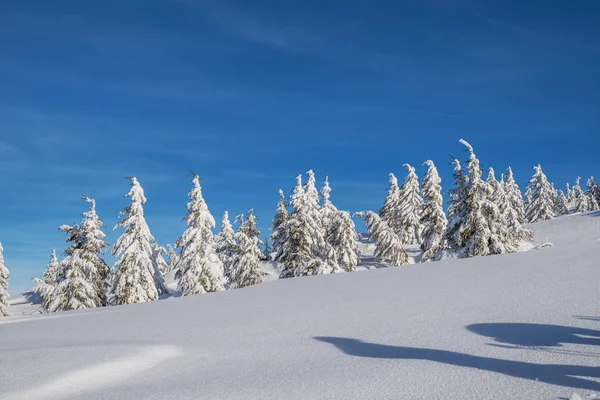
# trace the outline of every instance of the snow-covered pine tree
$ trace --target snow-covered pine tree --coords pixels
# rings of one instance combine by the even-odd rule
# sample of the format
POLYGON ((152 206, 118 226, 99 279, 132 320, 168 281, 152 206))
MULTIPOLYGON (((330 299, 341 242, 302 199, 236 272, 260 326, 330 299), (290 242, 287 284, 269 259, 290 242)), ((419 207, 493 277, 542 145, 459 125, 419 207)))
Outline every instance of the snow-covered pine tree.
POLYGON ((526 210, 526 218, 529 223, 532 223, 549 220, 554 218, 554 207, 551 187, 540 165, 534 166, 534 174, 528 185, 528 191, 531 196, 531 200, 528 202, 526 210))
POLYGON ((80 247, 82 251, 80 255, 89 263, 89 267, 84 272, 89 282, 93 284, 97 289, 98 295, 102 302, 99 306, 107 305, 110 277, 111 273, 110 269, 101 256, 105 253, 109 246, 103 239, 106 237, 102 229, 104 225, 99 218, 96 212, 96 204, 94 199, 83 196, 82 198, 88 205, 89 209, 83 213, 83 219, 81 225, 82 242, 80 247))
POLYGON ((262 274, 260 270, 260 260, 262 253, 258 245, 262 243, 259 238, 260 234, 257 228, 256 219, 252 208, 246 216, 240 216, 236 219, 241 222, 238 231, 235 235, 235 240, 237 243, 236 250, 233 255, 231 265, 227 276, 232 289, 244 287, 262 283, 262 274))
POLYGON ((371 211, 362 212, 356 213, 357 216, 363 218, 366 223, 369 233, 370 239, 376 241, 376 246, 374 256, 381 261, 388 262, 390 266, 408 265, 409 261, 408 256, 402 245, 400 239, 393 230, 378 214, 371 211))
POLYGON ((152 257, 154 268, 160 272, 160 276, 162 277, 169 272, 169 266, 167 262, 163 256, 167 254, 167 250, 163 247, 159 245, 156 241, 151 243, 152 249, 152 257))
POLYGON ((566 192, 567 202, 569 203, 573 203, 574 199, 573 194, 573 192, 571 188, 569 183, 566 183, 566 192))
POLYGON ((3 254, 4 250, 2 245, 0 242, 0 316, 9 316, 9 312, 8 295, 9 297, 8 288, 9 270, 5 267, 4 256, 3 254))
POLYGON ((152 301, 157 300, 162 287, 157 280, 160 272, 155 269, 152 245, 155 241, 149 229, 144 216, 143 206, 146 202, 143 189, 135 177, 130 177, 131 187, 126 196, 132 202, 120 212, 119 217, 125 216, 116 224, 115 229, 124 228, 123 232, 116 242, 111 253, 117 258, 112 288, 115 304, 118 305, 152 301))
POLYGON ((467 205, 466 201, 467 195, 468 176, 464 175, 460 161, 458 159, 454 159, 452 163, 454 166, 454 171, 453 175, 455 184, 453 188, 449 190, 450 200, 450 204, 448 210, 448 224, 444 236, 446 242, 451 249, 458 249, 460 246, 460 229, 466 216, 467 210, 467 205))
POLYGON ((473 147, 462 138, 459 142, 466 146, 469 153, 468 169, 469 173, 469 180, 467 186, 467 196, 465 200, 467 212, 459 230, 459 257, 472 257, 503 253, 507 251, 502 235, 502 220, 499 207, 490 200, 492 193, 492 188, 485 182, 481 178, 482 173, 479 162, 473 151, 473 147))
POLYGON ((167 262, 168 268, 165 274, 171 272, 175 267, 177 256, 177 254, 171 244, 167 244, 166 248, 167 250, 168 260, 167 262))
POLYGON ((233 257, 236 251, 237 245, 235 238, 235 233, 229 218, 228 211, 225 211, 222 218, 221 229, 219 233, 215 237, 215 250, 223 265, 224 272, 224 276, 227 277, 230 275, 230 270, 232 263, 233 257))
POLYGON ((285 258, 288 253, 289 239, 287 231, 287 225, 289 216, 285 199, 284 192, 280 189, 279 191, 280 199, 277 206, 277 210, 271 227, 270 228, 273 232, 270 237, 272 243, 273 261, 278 262, 284 262, 285 258))
POLYGON ((355 271, 360 260, 358 246, 358 235, 356 232, 355 225, 349 212, 337 209, 333 204, 330 197, 331 189, 328 178, 326 177, 321 193, 323 198, 322 217, 321 217, 325 232, 327 265, 328 269, 325 273, 329 273, 350 272, 355 271))
POLYGON ((386 198, 383 206, 379 211, 379 217, 385 222, 387 226, 394 230, 396 233, 398 224, 399 197, 400 193, 399 194, 400 189, 398 185, 398 181, 394 174, 390 172, 389 177, 389 185, 386 198))
POLYGON ((330 273, 339 272, 339 270, 347 272, 354 272, 360 261, 360 253, 358 247, 359 236, 356 231, 354 223, 348 211, 338 210, 335 215, 333 222, 330 226, 330 230, 328 240, 332 248, 335 249, 335 263, 336 269, 330 271, 330 273))
POLYGON ((593 210, 592 209, 591 197, 586 195, 581 195, 576 201, 576 212, 581 213, 585 213, 593 210))
POLYGON ((421 235, 422 239, 421 248, 423 250, 422 263, 431 260, 436 252, 442 249, 445 245, 444 234, 447 224, 447 220, 444 212, 441 181, 434 163, 430 160, 423 162, 428 168, 427 172, 421 184, 421 192, 423 196, 424 203, 422 207, 420 222, 423 228, 421 235))
POLYGON ((320 219, 324 234, 323 253, 326 259, 326 264, 327 270, 321 272, 326 273, 336 273, 343 272, 342 268, 337 263, 337 248, 333 242, 337 239, 333 237, 334 231, 337 227, 335 225, 337 222, 338 210, 332 203, 330 198, 331 188, 329 184, 328 176, 327 175, 320 193, 323 199, 323 205, 320 211, 321 212, 320 219))
POLYGON ((576 204, 585 194, 582 189, 580 184, 581 180, 581 177, 577 176, 575 184, 572 188, 572 202, 576 204))
POLYGON ((505 185, 504 183, 505 193, 506 197, 510 204, 511 208, 515 212, 516 221, 519 225, 523 225, 526 222, 524 205, 523 198, 519 187, 515 180, 511 167, 509 166, 505 174, 505 185))
POLYGON ((321 260, 308 268, 308 272, 313 275, 320 274, 326 274, 330 272, 332 267, 327 264, 327 258, 330 248, 325 238, 325 231, 322 219, 320 200, 319 192, 316 187, 316 181, 313 170, 306 171, 307 177, 307 181, 305 185, 305 192, 307 211, 315 222, 315 226, 313 232, 313 245, 311 252, 314 259, 321 260))
POLYGON ((588 179, 586 186, 586 194, 590 196, 595 200, 596 204, 600 204, 600 187, 595 180, 593 176, 588 179))
POLYGON ((415 168, 408 164, 403 165, 407 170, 407 176, 404 183, 400 188, 398 201, 397 228, 396 232, 403 244, 411 245, 412 244, 420 244, 421 240, 421 223, 420 223, 423 200, 419 193, 419 185, 418 178, 415 172, 415 168))
POLYGON ((319 234, 321 228, 315 204, 315 196, 313 192, 308 196, 302 183, 302 175, 297 175, 297 184, 291 197, 291 205, 293 210, 289 215, 286 225, 286 230, 288 237, 286 248, 287 252, 283 261, 284 267, 280 275, 280 279, 316 274, 322 266, 323 262, 320 256, 320 251, 322 247, 322 234, 319 234))
POLYGON ((60 262, 60 267, 64 272, 64 277, 55 287, 51 295, 51 299, 46 310, 50 312, 65 311, 99 307, 103 305, 103 300, 99 291, 98 283, 94 277, 95 266, 89 258, 89 253, 84 247, 84 235, 82 226, 75 224, 73 225, 63 225, 58 229, 67 234, 67 241, 72 243, 65 251, 66 257, 60 262))
POLYGON ((523 223, 519 222, 517 213, 512 209, 512 204, 507 195, 503 185, 496 180, 493 168, 488 168, 488 174, 487 183, 492 189, 490 200, 499 208, 501 221, 498 233, 502 241, 507 252, 513 252, 517 251, 521 242, 531 240, 531 233, 525 229, 523 223))
POLYGON ((563 191, 559 189, 556 199, 555 207, 554 212, 555 210, 555 215, 560 216, 569 214, 568 203, 568 201, 563 191))
POLYGON ((43 279, 33 278, 34 286, 33 291, 40 296, 41 300, 42 311, 47 313, 52 300, 52 295, 55 288, 65 274, 61 269, 56 255, 56 251, 52 248, 50 260, 43 274, 43 279))
POLYGON ((181 249, 178 259, 179 277, 178 289, 184 295, 193 295, 224 290, 223 264, 216 253, 214 236, 211 229, 215 227, 215 221, 209 210, 207 205, 202 196, 200 179, 196 174, 192 174, 193 189, 189 192, 190 201, 187 205, 187 213, 184 219, 187 225, 186 229, 176 243, 176 247, 181 249))

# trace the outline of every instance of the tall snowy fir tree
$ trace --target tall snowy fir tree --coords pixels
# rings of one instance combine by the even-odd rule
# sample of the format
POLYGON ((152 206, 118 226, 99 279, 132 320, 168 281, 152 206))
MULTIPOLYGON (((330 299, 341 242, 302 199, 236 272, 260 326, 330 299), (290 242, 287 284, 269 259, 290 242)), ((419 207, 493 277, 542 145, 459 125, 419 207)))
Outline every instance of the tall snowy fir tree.
POLYGON ((539 222, 549 220, 554 218, 554 206, 551 186, 542 170, 541 165, 534 166, 534 174, 529 183, 528 190, 531 196, 531 200, 528 202, 526 210, 526 218, 529 223, 539 222))
POLYGON ((112 255, 116 257, 115 272, 112 287, 112 292, 115 304, 118 305, 152 301, 157 300, 161 289, 161 284, 158 280, 160 272, 156 269, 153 260, 153 250, 152 245, 155 241, 145 220, 143 206, 146 202, 143 189, 135 177, 130 178, 131 188, 126 195, 131 203, 118 214, 122 218, 114 228, 124 228, 123 232, 116 242, 112 250, 112 255))
POLYGON ((459 230, 459 257, 472 257, 503 253, 507 251, 501 232, 502 219, 500 213, 499 207, 490 200, 493 188, 481 179, 482 173, 479 162, 473 151, 473 147, 461 138, 460 143, 466 146, 469 153, 468 169, 469 177, 465 202, 467 212, 459 230))
POLYGON ((193 189, 189 192, 190 201, 187 205, 187 213, 184 219, 187 226, 185 231, 175 244, 180 250, 178 261, 179 275, 178 289, 184 295, 193 295, 224 290, 224 277, 223 264, 215 249, 215 239, 211 229, 215 227, 215 222, 202 195, 199 177, 193 173, 192 178, 193 189))
POLYGON ((574 198, 572 189, 571 188, 569 183, 566 183, 566 193, 567 201, 569 204, 573 202, 574 198))
POLYGON ((320 219, 324 234, 324 242, 322 248, 323 253, 326 259, 326 266, 327 270, 323 273, 338 273, 343 271, 337 263, 337 249, 334 245, 333 241, 336 239, 333 236, 336 227, 338 211, 331 201, 330 197, 331 189, 328 178, 327 176, 321 191, 321 195, 323 199, 323 205, 320 210, 321 212, 320 219))
POLYGON ((447 220, 444 212, 441 181, 434 163, 430 160, 426 160, 424 164, 429 168, 421 184, 421 192, 423 196, 424 203, 422 207, 420 222, 423 228, 421 235, 422 239, 421 248, 423 251, 422 262, 428 261, 432 259, 434 254, 445 247, 444 233, 447 225, 447 220))
POLYGON ((285 199, 284 193, 280 188, 279 193, 280 199, 277 205, 276 215, 273 220, 272 226, 270 228, 272 232, 270 239, 272 243, 273 261, 278 262, 284 262, 285 259, 288 252, 288 243, 289 239, 287 230, 288 228, 288 224, 289 214, 287 210, 287 205, 285 199))
POLYGON ((577 177, 576 180, 575 184, 572 188, 571 192, 572 196, 572 200, 571 200, 575 205, 584 195, 584 193, 582 189, 580 184, 581 182, 581 177, 577 177))
POLYGON ((576 201, 576 212, 583 213, 598 210, 598 204, 593 196, 589 194, 582 194, 576 201))
POLYGON ((454 165, 454 172, 453 174, 455 186, 449 190, 450 200, 450 204, 448 210, 448 224, 444 235, 446 243, 450 248, 455 249, 459 247, 461 242, 460 237, 460 231, 462 224, 466 217, 467 209, 467 202, 466 204, 467 192, 468 176, 464 175, 460 161, 458 159, 454 159, 452 164, 454 165))
POLYGON ((3 254, 4 250, 2 245, 0 242, 0 316, 9 316, 9 309, 8 298, 9 296, 8 287, 9 271, 5 265, 4 256, 3 254))
POLYGON ((229 272, 237 245, 235 238, 235 233, 229 219, 229 215, 227 211, 225 211, 222 219, 220 232, 215 236, 215 250, 223 265, 224 274, 226 277, 230 275, 229 272))
POLYGON ((419 193, 419 185, 418 178, 415 172, 415 168, 408 164, 403 165, 407 170, 407 176, 399 191, 397 221, 397 228, 396 232, 398 236, 403 244, 419 244, 421 241, 421 213, 423 201, 419 193))
POLYGON ((151 243, 152 251, 152 257, 154 268, 160 272, 160 276, 163 277, 169 272, 170 268, 168 263, 164 257, 167 253, 167 249, 161 246, 155 241, 151 243))
POLYGON ((355 214, 362 218, 366 223, 370 239, 376 241, 376 246, 374 254, 375 258, 383 262, 387 262, 391 266, 409 265, 408 255, 405 250, 400 239, 393 230, 378 214, 371 211, 361 212, 355 214))
POLYGON ((33 278, 34 284, 33 291, 39 295, 41 299, 41 303, 42 311, 48 312, 50 304, 52 303, 52 297, 55 288, 62 279, 64 274, 61 270, 61 268, 54 248, 51 252, 50 261, 43 274, 43 279, 33 278))
POLYGON ((307 181, 305 185, 305 195, 307 212, 311 215, 311 219, 315 221, 315 225, 313 229, 313 246, 311 250, 312 258, 320 260, 313 266, 309 266, 308 271, 311 274, 325 274, 329 273, 331 268, 327 263, 327 255, 330 249, 325 238, 325 231, 322 217, 319 192, 316 187, 316 181, 313 170, 306 171, 307 177, 307 181))
POLYGON ((87 258, 88 254, 84 247, 84 239, 83 228, 77 224, 73 225, 63 225, 59 229, 67 234, 67 241, 72 243, 65 251, 66 257, 60 262, 60 267, 64 272, 64 277, 56 286, 51 295, 51 301, 47 308, 47 312, 65 311, 99 307, 104 304, 98 289, 97 281, 90 278, 93 274, 94 266, 92 262, 87 258))
POLYGON ((168 267, 168 271, 166 272, 170 272, 174 270, 176 264, 177 254, 171 244, 167 244, 166 249, 167 249, 168 261, 167 260, 168 267))
POLYGON ((508 197, 504 188, 507 187, 496 180, 493 168, 488 168, 488 174, 487 183, 493 191, 489 199, 499 208, 501 221, 498 227, 498 233, 507 252, 514 252, 518 250, 520 243, 528 238, 528 231, 526 231, 522 223, 518 222, 518 217, 516 213, 512 208, 512 204, 508 197))
POLYGON ((505 182, 504 186, 506 198, 510 204, 510 206, 515 215, 514 220, 518 222, 520 226, 526 222, 523 198, 519 187, 515 180, 511 167, 508 168, 504 176, 505 178, 505 182))
POLYGON ((326 264, 328 269, 325 273, 354 272, 359 262, 358 239, 354 223, 348 211, 338 210, 331 201, 330 196, 331 188, 327 177, 321 192, 323 198, 322 217, 322 222, 325 232, 325 239, 327 244, 326 253, 327 260, 326 264))
POLYGON ((555 199, 556 203, 555 204, 554 212, 556 216, 560 216, 569 214, 568 203, 568 202, 567 198, 562 190, 559 190, 556 198, 555 199))
MULTIPOLYGON (((318 201, 318 194, 315 196, 316 189, 311 191, 310 195, 305 191, 305 187, 302 184, 302 175, 297 175, 297 185, 294 190, 292 195, 290 204, 293 209, 289 216, 287 223, 287 233, 288 237, 287 246, 287 253, 283 261, 284 267, 280 275, 280 279, 317 274, 323 265, 323 262, 321 258, 322 234, 316 201, 318 201)), ((309 180, 312 175, 312 185, 307 185, 314 187, 314 175, 309 174, 309 180)))
POLYGON ((596 204, 600 204, 600 187, 597 183, 594 177, 593 176, 588 179, 586 186, 586 194, 592 198, 594 199, 596 204))
POLYGON ((398 185, 398 181, 396 177, 393 173, 389 173, 389 185, 386 198, 383 206, 379 211, 379 217, 384 221, 387 226, 397 232, 398 220, 399 201, 400 189, 398 185))
POLYGON ((87 280, 94 285, 102 302, 100 305, 107 305, 110 277, 111 272, 110 269, 101 256, 105 253, 109 246, 104 240, 106 236, 102 229, 104 225, 97 216, 95 200, 87 197, 83 196, 83 200, 87 203, 89 208, 83 215, 81 226, 82 243, 81 244, 81 256, 89 265, 85 272, 87 280))
POLYGON ((235 240, 237 243, 236 250, 233 255, 231 265, 228 271, 228 279, 230 283, 230 289, 241 288, 257 284, 262 283, 262 273, 260 270, 260 259, 262 255, 259 245, 261 242, 259 238, 260 234, 257 228, 256 222, 256 218, 252 209, 246 215, 238 219, 241 223, 235 236, 235 240))

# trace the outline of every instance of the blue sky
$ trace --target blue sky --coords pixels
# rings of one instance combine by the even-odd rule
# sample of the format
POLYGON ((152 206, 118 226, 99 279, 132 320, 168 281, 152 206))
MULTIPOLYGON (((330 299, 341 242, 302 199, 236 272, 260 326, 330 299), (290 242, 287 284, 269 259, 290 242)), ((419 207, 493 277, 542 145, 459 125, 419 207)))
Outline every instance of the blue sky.
POLYGON ((6 263, 12 273, 11 293, 30 288, 30 278, 41 274, 52 248, 61 253, 67 245, 57 226, 78 221, 84 206, 82 194, 98 199, 98 213, 107 226, 108 242, 113 243, 118 233, 112 230, 129 184, 122 177, 136 174, 148 197, 146 212, 150 228, 161 244, 172 243, 181 234, 191 168, 203 178, 205 199, 218 222, 225 208, 235 215, 254 206, 265 234, 278 199, 277 188, 292 191, 295 175, 312 167, 321 181, 328 172, 337 206, 348 210, 379 209, 385 196, 389 171, 404 179, 403 163, 418 165, 430 158, 438 164, 445 190, 450 187, 451 171, 448 154, 464 157, 458 138, 465 138, 474 145, 483 167, 493 166, 499 172, 511 165, 522 188, 531 174, 531 165, 541 163, 550 180, 561 186, 578 176, 600 175, 598 158, 600 114, 600 4, 596 1, 391 1, 315 0, 294 1, 108 0, 100 2, 3 0, 0 4, 0 239, 4 243, 6 263))

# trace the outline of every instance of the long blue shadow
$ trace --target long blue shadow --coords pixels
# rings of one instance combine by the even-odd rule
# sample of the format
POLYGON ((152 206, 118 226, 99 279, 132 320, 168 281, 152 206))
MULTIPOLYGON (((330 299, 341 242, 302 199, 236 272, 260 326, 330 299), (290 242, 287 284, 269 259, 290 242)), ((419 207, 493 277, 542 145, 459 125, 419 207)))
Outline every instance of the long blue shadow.
POLYGON ((590 345, 600 345, 600 331, 596 330, 564 326, 540 324, 516 323, 483 323, 468 325, 466 328, 470 331, 480 335, 492 338, 497 342, 523 346, 550 346, 557 347, 566 343, 590 345))
POLYGON ((318 341, 331 344, 346 354, 357 357, 406 360, 421 360, 497 373, 509 376, 561 386, 596 391, 600 391, 600 383, 580 378, 578 377, 587 377, 600 378, 600 367, 593 367, 572 365, 540 364, 484 357, 442 350, 385 345, 365 342, 357 339, 338 337, 313 337, 318 341))

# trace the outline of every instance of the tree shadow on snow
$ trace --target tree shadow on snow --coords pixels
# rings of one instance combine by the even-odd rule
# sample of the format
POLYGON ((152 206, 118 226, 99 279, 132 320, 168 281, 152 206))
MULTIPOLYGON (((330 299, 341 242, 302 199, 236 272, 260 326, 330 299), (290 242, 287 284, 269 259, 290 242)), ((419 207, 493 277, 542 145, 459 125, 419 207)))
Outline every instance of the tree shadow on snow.
POLYGON ((559 347, 566 343, 586 345, 600 345, 600 331, 596 330, 564 326, 540 324, 516 323, 484 323, 469 325, 465 328, 476 334, 492 338, 497 342, 521 346, 544 346, 559 347))
POLYGON ((595 322, 600 322, 600 317, 589 316, 575 315, 573 317, 578 319, 583 320, 595 322))
POLYGON ((575 365, 541 364, 476 356, 462 353, 442 350, 387 345, 364 342, 357 339, 338 337, 313 337, 318 341, 333 345, 346 354, 352 356, 370 358, 408 360, 422 360, 498 373, 508 376, 542 382, 567 387, 596 391, 600 390, 600 383, 580 378, 583 377, 600 378, 600 367, 579 366, 575 365))

